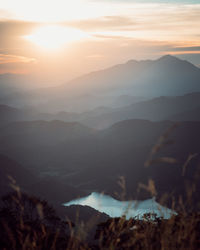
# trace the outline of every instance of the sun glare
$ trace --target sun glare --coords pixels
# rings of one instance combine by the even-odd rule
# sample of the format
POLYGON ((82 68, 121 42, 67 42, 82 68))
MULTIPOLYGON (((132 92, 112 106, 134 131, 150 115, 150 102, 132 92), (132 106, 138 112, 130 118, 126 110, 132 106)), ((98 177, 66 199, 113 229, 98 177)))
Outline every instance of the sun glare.
POLYGON ((60 26, 56 26, 50 25, 52 26, 45 26, 38 29, 32 34, 25 36, 25 40, 26 39, 43 48, 48 49, 57 49, 68 44, 85 39, 85 38, 89 37, 86 33, 77 29, 64 27, 60 26))

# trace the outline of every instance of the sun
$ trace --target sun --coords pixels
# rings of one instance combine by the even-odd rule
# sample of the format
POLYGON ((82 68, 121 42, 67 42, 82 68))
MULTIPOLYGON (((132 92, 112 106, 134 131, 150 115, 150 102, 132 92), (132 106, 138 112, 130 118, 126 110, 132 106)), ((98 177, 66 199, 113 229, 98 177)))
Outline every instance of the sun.
POLYGON ((74 42, 82 40, 89 37, 86 33, 82 31, 77 29, 60 26, 52 25, 48 25, 50 26, 44 26, 39 28, 32 34, 25 36, 24 38, 41 47, 45 49, 56 49, 61 48, 61 47, 74 42))

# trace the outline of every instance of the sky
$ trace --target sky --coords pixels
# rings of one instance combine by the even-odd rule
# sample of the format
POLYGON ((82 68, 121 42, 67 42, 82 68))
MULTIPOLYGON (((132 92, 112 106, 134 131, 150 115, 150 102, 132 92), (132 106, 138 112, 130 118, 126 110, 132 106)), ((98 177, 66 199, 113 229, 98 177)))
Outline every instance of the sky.
POLYGON ((186 59, 197 65, 200 65, 200 0, 149 0, 75 0, 71 1, 67 0, 0 0, 0 74, 9 73, 34 75, 38 77, 38 82, 48 85, 52 85, 61 83, 91 71, 102 69, 117 64, 124 63, 129 60, 134 59, 139 60, 150 59, 154 59, 166 54, 172 54, 184 59, 186 59))

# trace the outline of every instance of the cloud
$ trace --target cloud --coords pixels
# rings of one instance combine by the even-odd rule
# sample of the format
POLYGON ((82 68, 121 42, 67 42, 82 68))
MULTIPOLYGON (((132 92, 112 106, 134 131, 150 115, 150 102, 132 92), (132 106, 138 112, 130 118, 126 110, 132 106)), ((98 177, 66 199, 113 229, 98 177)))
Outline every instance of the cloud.
MULTIPOLYGON (((182 41, 189 41, 193 43, 195 40, 200 42, 200 37, 196 36, 200 33, 199 29, 200 17, 200 4, 182 5, 175 2, 166 4, 160 1, 159 3, 136 3, 135 1, 123 2, 125 3, 119 1, 117 5, 113 5, 113 10, 110 11, 110 15, 100 16, 99 17, 85 20, 78 20, 64 23, 64 25, 71 26, 87 31, 96 37, 104 36, 108 38, 113 37, 120 37, 162 41, 175 41, 173 42, 182 41)), ((105 9, 108 4, 105 3, 105 9)))
POLYGON ((36 61, 36 59, 32 58, 25 57, 21 56, 14 55, 0 54, 0 64, 16 63, 35 63, 36 61))
POLYGON ((190 47, 175 47, 170 50, 174 51, 178 51, 182 52, 189 51, 187 52, 192 52, 196 51, 194 52, 199 51, 200 53, 200 46, 194 46, 190 47))
POLYGON ((0 51, 0 74, 5 73, 12 73, 21 74, 28 73, 33 67, 33 65, 36 65, 37 61, 35 58, 28 57, 15 55, 11 54, 2 54, 0 51))
POLYGON ((10 20, 0 19, 0 37, 1 35, 0 42, 0 53, 5 54, 17 54, 24 55, 24 51, 27 51, 29 54, 30 48, 28 51, 24 38, 23 40, 23 36, 30 34, 34 29, 40 26, 40 24, 38 23, 24 22, 26 21, 10 20))
POLYGON ((200 53, 200 46, 172 46, 167 49, 169 50, 166 50, 166 54, 180 55, 184 56, 185 55, 190 55, 194 57, 195 55, 199 55, 200 53))
POLYGON ((81 20, 71 22, 67 22, 63 23, 64 25, 77 27, 77 28, 86 30, 90 31, 99 30, 114 30, 123 29, 126 27, 128 27, 136 25, 135 21, 132 20, 132 18, 125 16, 104 16, 93 19, 81 20))
POLYGON ((41 25, 42 24, 31 22, 22 21, 16 20, 7 20, 1 19, 0 22, 0 32, 1 36, 17 36, 29 34, 33 29, 41 25))
POLYGON ((90 2, 119 2, 136 3, 171 3, 188 4, 198 4, 197 0, 90 0, 90 2))
POLYGON ((39 60, 40 51, 35 48, 31 43, 24 38, 24 36, 28 35, 35 31, 39 27, 41 27, 41 23, 32 22, 15 20, 6 20, 0 19, 0 56, 1 72, 5 71, 6 73, 8 68, 10 72, 15 72, 15 67, 20 69, 20 73, 22 67, 24 72, 24 67, 31 67, 31 65, 35 64, 37 58, 37 63, 39 60))
POLYGON ((22 56, 7 54, 1 54, 0 52, 0 74, 7 73, 22 74, 26 74, 30 72, 34 65, 36 65, 37 61, 35 58, 31 58, 22 56))
POLYGON ((93 59, 97 59, 97 60, 105 58, 105 55, 99 54, 94 54, 86 56, 86 58, 93 59))
POLYGON ((6 18, 12 18, 12 13, 9 11, 4 9, 0 9, 0 15, 1 19, 6 18))

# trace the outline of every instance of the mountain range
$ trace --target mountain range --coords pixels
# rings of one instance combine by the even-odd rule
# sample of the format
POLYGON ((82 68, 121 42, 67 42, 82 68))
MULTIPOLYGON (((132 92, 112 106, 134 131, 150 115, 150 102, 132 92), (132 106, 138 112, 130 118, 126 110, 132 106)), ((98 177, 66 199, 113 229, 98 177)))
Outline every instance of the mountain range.
POLYGON ((172 96, 174 97, 165 96, 154 98, 150 100, 137 103, 127 106, 113 109, 109 112, 91 117, 87 117, 80 122, 88 126, 100 129, 106 128, 112 125, 117 122, 128 119, 145 119, 153 121, 169 120, 174 121, 184 121, 191 120, 195 121, 200 119, 200 115, 199 111, 200 105, 200 92, 195 93, 187 94, 183 96, 172 96))
MULTIPOLYGON (((124 176, 126 180, 126 190, 128 198, 143 199, 152 196, 146 190, 138 192, 138 186, 142 183, 147 184, 150 178, 154 180, 158 198, 167 193, 173 194, 178 199, 181 194, 186 200, 185 189, 185 183, 193 182, 193 176, 198 173, 200 140, 200 69, 190 63, 171 56, 165 56, 156 60, 132 61, 103 70, 85 75, 72 81, 56 87, 31 90, 19 87, 8 89, 0 94, 0 167, 2 190, 10 191, 7 181, 7 175, 12 175, 24 190, 49 200, 55 204, 61 204, 82 195, 86 195, 93 191, 104 192, 114 196, 116 192, 121 192, 118 182, 120 176, 124 176)), ((6 84, 5 75, 0 78, 0 90, 6 84)), ((199 183, 196 190, 200 190, 199 183)))
POLYGON ((199 81, 200 77, 200 69, 189 62, 170 55, 166 55, 156 60, 136 61, 132 60, 124 64, 119 65, 103 70, 91 73, 81 77, 59 87, 61 89, 67 89, 81 93, 89 89, 91 93, 114 93, 118 94, 120 93, 129 94, 131 93, 136 96, 148 96, 152 97, 165 95, 168 96, 181 95, 192 92, 200 91, 199 81))
POLYGON ((66 122, 78 122, 88 127, 96 129, 102 129, 107 128, 120 121, 128 119, 144 119, 154 121, 168 120, 175 121, 196 121, 200 120, 200 92, 195 92, 197 93, 192 93, 181 96, 172 96, 174 97, 165 96, 159 97, 144 101, 137 102, 130 105, 116 108, 102 107, 96 108, 87 112, 79 113, 66 112, 64 111, 56 113, 42 113, 32 109, 18 109, 5 105, 0 105, 0 114, 1 118, 0 125, 2 126, 11 122, 18 121, 38 121, 36 120, 51 121, 58 120, 66 122))
POLYGON ((156 60, 137 61, 132 60, 124 64, 117 65, 110 68, 94 72, 88 74, 56 87, 46 88, 30 91, 26 91, 26 93, 22 93, 7 95, 7 98, 0 99, 0 102, 8 105, 29 106, 33 106, 45 112, 59 111, 61 110, 71 112, 81 112, 101 106, 115 107, 115 100, 121 95, 129 95, 136 98, 140 97, 146 99, 162 96, 177 96, 200 91, 200 69, 188 61, 182 60, 170 55, 166 55, 156 60))
MULTIPOLYGON (((49 187, 54 182, 65 183, 73 188, 85 193, 91 190, 95 190, 100 192, 104 191, 113 195, 114 191, 119 191, 118 180, 119 176, 123 175, 126 179, 127 195, 137 198, 137 188, 139 183, 147 183, 150 177, 155 181, 158 194, 161 195, 168 191, 176 190, 176 195, 184 194, 184 179, 191 179, 198 166, 200 142, 200 122, 182 122, 175 128, 173 122, 168 121, 152 122, 145 120, 127 120, 118 123, 107 129, 100 131, 96 131, 81 126, 77 124, 71 124, 56 121, 54 122, 20 122, 11 124, 0 132, 0 153, 4 155, 9 155, 10 158, 18 162, 24 168, 32 169, 41 180, 40 184, 34 184, 40 194, 44 194, 44 186, 49 187), (191 154, 196 155, 195 160, 193 165, 187 169, 185 178, 182 177, 183 166, 187 159, 191 154), (167 133, 167 135, 160 150, 151 156, 152 148, 159 142, 159 138, 167 133), (145 162, 150 159, 150 167, 145 169, 145 162), (41 190, 37 188, 41 185, 41 190)), ((141 194, 138 198, 142 199, 150 196, 141 194)), ((61 197, 68 199, 69 195, 63 193, 61 197)), ((54 192, 54 200, 56 196, 54 192)))

